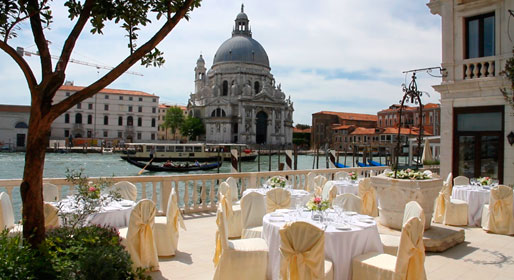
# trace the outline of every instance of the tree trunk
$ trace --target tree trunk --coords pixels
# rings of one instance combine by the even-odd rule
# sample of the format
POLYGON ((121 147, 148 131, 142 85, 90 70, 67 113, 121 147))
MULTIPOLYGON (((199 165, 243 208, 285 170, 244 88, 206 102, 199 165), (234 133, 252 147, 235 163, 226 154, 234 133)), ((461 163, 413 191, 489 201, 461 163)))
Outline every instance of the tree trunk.
POLYGON ((45 118, 43 121, 41 110, 33 102, 31 109, 27 139, 27 149, 25 159, 25 164, 22 185, 21 183, 20 191, 23 204, 23 235, 33 247, 37 247, 43 240, 45 235, 42 184, 46 148, 48 145, 48 139, 51 123, 45 118))

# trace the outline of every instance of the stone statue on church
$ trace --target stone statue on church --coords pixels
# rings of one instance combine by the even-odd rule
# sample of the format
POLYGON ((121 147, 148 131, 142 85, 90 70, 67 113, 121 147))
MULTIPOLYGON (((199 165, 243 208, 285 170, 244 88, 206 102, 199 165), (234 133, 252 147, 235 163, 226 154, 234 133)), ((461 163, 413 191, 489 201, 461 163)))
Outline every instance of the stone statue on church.
POLYGON ((212 87, 212 96, 215 97, 219 96, 220 94, 220 87, 219 89, 218 85, 214 84, 212 87))
POLYGON ((244 85, 243 90, 243 95, 246 96, 250 96, 252 92, 252 88, 250 84, 248 83, 244 85))
POLYGON ((233 96, 240 95, 241 95, 241 90, 240 92, 239 87, 237 81, 234 81, 231 87, 231 91, 233 96))

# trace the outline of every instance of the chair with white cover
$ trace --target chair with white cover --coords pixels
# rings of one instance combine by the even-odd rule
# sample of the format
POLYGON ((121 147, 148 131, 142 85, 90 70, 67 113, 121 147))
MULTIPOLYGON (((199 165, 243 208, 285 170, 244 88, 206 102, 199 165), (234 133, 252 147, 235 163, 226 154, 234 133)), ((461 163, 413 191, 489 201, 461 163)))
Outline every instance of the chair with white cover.
POLYGON ((312 172, 308 172, 307 176, 306 177, 306 183, 305 190, 309 192, 315 191, 314 190, 314 178, 316 177, 316 173, 312 172))
POLYGON ((258 238, 262 237, 262 231, 263 217, 266 213, 266 207, 265 200, 263 195, 257 192, 250 192, 242 197, 240 202, 241 208, 242 225, 242 229, 241 238, 258 238))
POLYGON ((275 188, 271 190, 269 190, 266 194, 266 212, 268 213, 273 212, 278 209, 286 209, 290 208, 291 204, 291 193, 288 191, 282 188, 275 188))
POLYGON ((324 231, 317 227, 309 223, 303 222, 295 222, 284 225, 279 231, 281 240, 280 251, 281 255, 280 268, 280 273, 281 279, 334 279, 333 263, 325 259, 325 238, 324 231))
POLYGON ((121 181, 116 183, 112 186, 112 190, 119 194, 123 199, 135 201, 137 200, 137 188, 133 183, 126 181, 121 181))
POLYGON ((47 202, 55 202, 59 201, 59 193, 58 188, 56 185, 49 183, 43 183, 43 200, 47 202))
POLYGON ((228 230, 226 215, 231 211, 227 207, 227 200, 225 196, 221 195, 216 221, 218 228, 216 235, 216 247, 213 261, 216 267, 215 273, 213 279, 216 280, 249 279, 262 280, 266 279, 268 256, 268 247, 264 239, 260 238, 255 238, 232 240, 228 240, 227 232, 228 230))
MULTIPOLYGON (((414 201, 410 201, 405 205, 403 218, 402 225, 406 223, 410 218, 415 217, 419 218, 422 223, 425 224, 425 217, 423 209, 418 202, 414 201)), ((384 253, 389 254, 395 256, 397 255, 398 249, 400 242, 400 236, 394 235, 380 234, 380 236, 384 251, 384 253)))
POLYGON ((22 232, 22 224, 14 224, 14 214, 12 204, 9 196, 6 192, 1 192, 0 195, 0 231, 3 231, 5 229, 9 230, 9 234, 18 234, 22 232))
POLYGON ((353 194, 349 193, 345 193, 345 194, 338 195, 334 200, 332 204, 340 207, 345 211, 351 211, 359 213, 361 213, 362 205, 362 199, 359 197, 353 194))
POLYGON ((449 172, 449 173, 445 181, 443 182, 443 186, 445 185, 449 186, 450 190, 450 194, 452 194, 453 184, 453 177, 452 172, 449 172))
POLYGON ((232 197, 232 189, 229 184, 225 181, 220 183, 219 188, 219 199, 223 195, 228 199, 228 203, 231 210, 231 214, 227 216, 228 232, 228 238, 237 238, 241 236, 242 228, 241 212, 241 208, 240 204, 234 205, 232 197))
POLYGON ((470 181, 468 177, 464 176, 458 176, 453 179, 453 184, 456 185, 469 185, 470 183, 470 181))
POLYGON ((155 222, 153 227, 158 256, 174 256, 177 249, 179 234, 179 226, 186 231, 186 229, 178 204, 178 198, 175 190, 173 187, 168 200, 166 216, 160 216, 155 218, 155 222))
POLYGON ((484 205, 482 212, 482 219, 481 224, 483 229, 487 231, 499 234, 512 235, 514 234, 513 200, 513 189, 504 185, 500 185, 493 188, 490 193, 490 200, 488 205, 484 205))
POLYGON ((331 205, 333 201, 336 197, 338 193, 338 190, 336 185, 335 187, 334 181, 327 181, 324 186, 322 191, 322 195, 321 196, 323 200, 328 200, 331 205))
POLYGON ((348 172, 344 171, 339 171, 334 174, 334 180, 343 180, 347 178, 348 178, 349 174, 348 172))
POLYGON ((442 223, 447 225, 460 226, 466 226, 468 223, 468 206, 467 202, 457 199, 451 198, 451 183, 446 181, 445 181, 441 190, 435 202, 435 208, 433 217, 433 221, 437 223, 442 223))
POLYGON ((59 227, 59 222, 58 209, 54 206, 48 202, 44 202, 44 219, 45 229, 49 230, 47 229, 55 228, 59 227))
POLYGON ((424 224, 418 217, 411 217, 407 222, 403 224, 398 252, 396 256, 384 253, 372 252, 352 258, 352 279, 392 279, 421 280, 426 279, 426 273, 424 267, 425 252, 423 240, 424 224))
POLYGON ((142 199, 133 208, 130 215, 128 227, 122 228, 119 229, 120 237, 122 237, 122 245, 124 245, 129 253, 133 262, 133 268, 141 267, 145 268, 149 268, 153 271, 159 270, 159 265, 156 245, 153 230, 154 221, 156 213, 156 210, 154 202, 148 199, 142 199))
POLYGON ((231 200, 235 203, 239 200, 238 196, 239 192, 238 190, 237 183, 236 179, 232 177, 228 177, 225 181, 230 186, 231 194, 231 200))
POLYGON ((362 214, 368 215, 374 217, 378 216, 377 197, 376 191, 374 187, 373 187, 369 178, 365 178, 359 182, 358 190, 359 196, 362 200, 362 209, 361 207, 362 214))
POLYGON ((326 177, 322 175, 317 175, 319 176, 315 176, 313 182, 314 182, 313 185, 314 189, 316 189, 316 187, 320 187, 323 188, 323 187, 327 181, 327 179, 326 177))

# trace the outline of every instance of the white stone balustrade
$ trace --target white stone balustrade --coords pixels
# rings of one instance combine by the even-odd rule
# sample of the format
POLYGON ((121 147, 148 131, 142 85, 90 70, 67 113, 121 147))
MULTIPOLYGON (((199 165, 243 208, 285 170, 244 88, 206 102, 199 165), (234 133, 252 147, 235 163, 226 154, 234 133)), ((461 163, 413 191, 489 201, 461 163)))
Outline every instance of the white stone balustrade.
POLYGON ((481 78, 490 77, 495 77, 497 73, 495 69, 495 60, 490 58, 488 59, 480 58, 475 59, 469 59, 464 61, 463 66, 463 79, 465 80, 481 78))
MULTIPOLYGON (((233 177, 238 181, 239 189, 238 197, 248 188, 258 188, 270 177, 278 175, 287 177, 294 189, 305 189, 307 174, 312 171, 318 175, 323 175, 331 180, 334 174, 343 169, 318 169, 316 170, 296 170, 261 172, 254 172, 209 174, 174 175, 152 176, 135 176, 113 177, 107 178, 113 183, 121 181, 128 181, 134 183, 138 188, 138 199, 148 198, 155 202, 160 214, 163 215, 167 206, 168 197, 173 187, 179 195, 179 205, 183 213, 189 213, 211 211, 216 210, 217 192, 219 183, 225 180, 229 177, 233 177)), ((19 194, 19 187, 22 183, 22 179, 0 179, 0 192, 4 191, 8 193, 10 197, 17 196, 13 202, 18 202, 13 204, 15 212, 21 210, 21 198, 19 194)), ((51 183, 58 186, 59 194, 60 198, 73 194, 75 187, 63 178, 46 178, 42 181, 46 183, 51 183)), ((356 172, 362 177, 368 177, 371 172, 377 174, 390 167, 384 166, 380 167, 353 168, 345 168, 344 171, 351 172, 356 172)), ((100 178, 92 177, 88 179, 94 182, 100 178)))

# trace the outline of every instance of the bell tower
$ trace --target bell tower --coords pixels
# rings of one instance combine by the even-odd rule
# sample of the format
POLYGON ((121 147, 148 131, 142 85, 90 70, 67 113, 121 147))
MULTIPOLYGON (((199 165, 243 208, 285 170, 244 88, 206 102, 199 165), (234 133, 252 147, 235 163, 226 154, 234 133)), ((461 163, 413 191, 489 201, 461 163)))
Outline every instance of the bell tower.
POLYGON ((195 92, 199 92, 204 85, 205 87, 206 81, 206 73, 205 62, 201 53, 200 56, 197 61, 195 69, 194 68, 195 74, 195 92))

